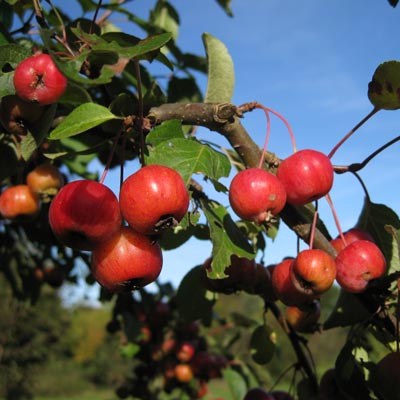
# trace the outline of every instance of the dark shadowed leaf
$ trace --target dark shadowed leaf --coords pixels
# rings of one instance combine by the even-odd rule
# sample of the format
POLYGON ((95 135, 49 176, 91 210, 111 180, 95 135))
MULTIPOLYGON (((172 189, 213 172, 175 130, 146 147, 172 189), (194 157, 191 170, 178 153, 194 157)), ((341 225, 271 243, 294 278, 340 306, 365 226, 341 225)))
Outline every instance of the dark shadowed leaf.
POLYGON ((204 272, 201 266, 196 266, 187 273, 183 278, 177 290, 177 306, 180 317, 189 322, 200 319, 207 324, 211 321, 213 309, 212 308, 215 302, 215 298, 210 296, 210 292, 207 291, 202 283, 202 277, 204 272))
POLYGON ((368 95, 369 99, 374 106, 380 109, 393 110, 400 108, 400 99, 399 95, 400 91, 400 61, 394 60, 392 61, 388 61, 383 63, 378 66, 374 73, 371 81, 368 85, 368 95))
POLYGON ((265 364, 269 362, 273 357, 275 353, 275 344, 273 338, 274 334, 271 328, 265 325, 260 325, 253 331, 250 342, 250 349, 253 360, 258 364, 265 364))

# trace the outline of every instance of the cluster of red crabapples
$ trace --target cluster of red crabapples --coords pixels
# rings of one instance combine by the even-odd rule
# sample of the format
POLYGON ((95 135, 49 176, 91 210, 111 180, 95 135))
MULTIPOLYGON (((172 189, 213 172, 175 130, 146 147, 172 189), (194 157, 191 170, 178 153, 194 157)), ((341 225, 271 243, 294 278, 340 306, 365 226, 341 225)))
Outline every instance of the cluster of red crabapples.
MULTIPOLYGON (((54 103, 60 98, 67 88, 67 80, 57 68, 51 57, 47 54, 36 54, 20 62, 15 69, 13 80, 15 93, 2 97, 0 105, 0 121, 7 133, 13 136, 16 141, 26 135, 31 125, 40 120, 45 106, 54 103)), ((48 201, 48 196, 53 195, 63 185, 63 177, 56 167, 47 162, 39 165, 26 175, 26 182, 8 187, 2 193, 0 199, 0 214, 5 218, 11 220, 21 220, 35 216, 39 212, 42 200, 48 201)))
POLYGON ((153 386, 158 385, 168 393, 176 392, 185 393, 192 399, 201 399, 209 392, 208 385, 210 380, 222 377, 222 371, 229 363, 229 359, 212 348, 201 331, 199 323, 195 321, 188 322, 180 320, 176 313, 176 304, 173 297, 166 301, 147 296, 145 301, 137 301, 131 297, 124 302, 121 311, 108 325, 108 330, 113 332, 119 329, 121 320, 128 314, 133 317, 131 321, 127 323, 132 342, 138 344, 138 351, 135 356, 136 362, 133 373, 117 390, 118 397, 125 398, 131 396, 138 398, 150 398, 153 386), (133 332, 132 326, 136 327, 133 332))
MULTIPOLYGON (((348 292, 357 293, 363 292, 367 288, 369 281, 381 277, 386 271, 386 259, 369 234, 359 229, 353 229, 343 234, 339 228, 339 237, 330 242, 337 252, 336 258, 322 250, 312 248, 316 219, 315 217, 311 230, 309 248, 299 252, 295 258, 289 258, 274 266, 271 270, 272 289, 278 299, 290 307, 300 305, 311 304, 330 288, 336 279, 339 285, 348 292)), ((269 222, 281 212, 287 204, 294 206, 302 206, 325 197, 333 210, 329 193, 333 185, 334 177, 334 169, 330 157, 316 150, 306 149, 297 151, 294 144, 294 153, 280 162, 277 168, 276 175, 261 168, 262 163, 256 168, 249 168, 239 172, 232 180, 229 190, 229 202, 235 213, 241 218, 259 225, 269 222)))
POLYGON ((161 249, 157 239, 164 231, 178 223, 187 212, 189 205, 189 195, 184 181, 179 173, 168 167, 160 165, 149 165, 143 167, 128 177, 122 184, 118 199, 111 189, 102 183, 86 179, 74 181, 64 186, 52 201, 49 210, 49 221, 51 229, 61 243, 74 249, 92 252, 91 263, 92 274, 101 285, 112 292, 128 291, 148 284, 156 280, 161 272, 163 260, 161 249))

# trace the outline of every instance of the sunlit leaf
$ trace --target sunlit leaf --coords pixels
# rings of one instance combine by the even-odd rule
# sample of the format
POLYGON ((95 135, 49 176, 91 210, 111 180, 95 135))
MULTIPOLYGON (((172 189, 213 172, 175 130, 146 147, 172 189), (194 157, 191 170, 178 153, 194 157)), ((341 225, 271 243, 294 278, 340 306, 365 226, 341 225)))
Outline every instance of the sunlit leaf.
POLYGON ((213 245, 211 270, 207 275, 213 279, 220 279, 226 277, 225 270, 231 263, 231 256, 234 255, 251 259, 255 256, 253 249, 247 240, 247 238, 232 219, 225 207, 215 202, 201 200, 201 207, 208 221, 210 231, 210 235, 213 245))
POLYGON ((245 379, 240 373, 235 370, 231 368, 227 368, 222 371, 223 377, 225 381, 228 385, 230 392, 230 399, 235 400, 242 400, 247 392, 247 384, 245 379))
POLYGON ((206 102, 230 102, 233 96, 235 76, 234 75, 234 68, 232 59, 225 45, 219 40, 210 34, 205 32, 202 37, 206 51, 208 64, 208 81, 205 99, 206 102))
POLYGON ((110 112, 108 108, 94 103, 84 103, 75 109, 68 115, 65 118, 50 134, 50 139, 56 140, 72 136, 79 134, 110 120, 117 119, 122 119, 110 112))
POLYGON ((230 171, 230 164, 228 158, 223 154, 214 150, 212 147, 201 143, 195 139, 175 138, 163 141, 156 146, 149 148, 149 154, 146 160, 147 164, 162 164, 177 170, 182 176, 187 185, 194 174, 202 174, 216 181, 222 177, 228 176, 230 171))

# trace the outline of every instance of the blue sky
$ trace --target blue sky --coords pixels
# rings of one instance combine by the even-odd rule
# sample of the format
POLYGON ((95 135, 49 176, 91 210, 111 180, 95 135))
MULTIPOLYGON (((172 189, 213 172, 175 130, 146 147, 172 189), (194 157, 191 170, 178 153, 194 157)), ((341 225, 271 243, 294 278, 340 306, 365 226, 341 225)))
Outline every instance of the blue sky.
MULTIPOLYGON (((178 45, 185 51, 204 55, 201 34, 206 31, 225 43, 234 61, 236 79, 233 103, 240 104, 255 100, 280 112, 290 123, 295 134, 298 148, 313 148, 327 153, 350 129, 373 108, 367 97, 367 86, 376 67, 385 60, 400 59, 398 40, 400 36, 400 7, 393 9, 386 0, 340 0, 330 1, 308 0, 300 2, 296 0, 232 0, 233 19, 227 16, 214 0, 189 1, 185 0, 170 0, 180 14, 181 22, 178 45)), ((332 160, 334 164, 347 164, 361 161, 377 148, 400 132, 400 111, 382 111, 357 132, 337 153, 332 160)), ((397 183, 400 177, 397 166, 399 147, 398 143, 372 161, 360 174, 367 184, 371 199, 377 203, 385 203, 399 213, 400 205, 397 183)), ((203 262, 211 252, 210 243, 191 241, 179 249, 165 253, 163 270, 160 277, 161 282, 170 281, 177 285, 184 274, 192 267, 203 262)), ((348 229, 356 223, 363 201, 363 191, 353 176, 337 175, 331 195, 343 228, 348 229)), ((284 256, 296 254, 296 237, 283 227, 274 243, 268 243, 266 263, 279 262, 284 256)), ((272 129, 269 149, 282 158, 292 153, 290 139, 284 126, 277 118, 272 118, 272 129)), ((261 147, 264 141, 266 123, 264 114, 259 110, 245 115, 243 124, 261 147)), ((146 19, 149 8, 155 1, 137 0, 126 4, 133 11, 146 19)), ((319 207, 320 213, 333 235, 337 233, 329 210, 321 200, 319 207)), ((200 137, 226 145, 227 143, 214 132, 199 130, 200 137)), ((206 78, 200 77, 201 90, 206 91, 206 78)), ((228 206, 227 196, 217 198, 228 206)), ((113 186, 111 175, 106 182, 113 186)), ((138 34, 137 30, 126 33, 138 34)), ((116 24, 121 22, 117 17, 116 24)))

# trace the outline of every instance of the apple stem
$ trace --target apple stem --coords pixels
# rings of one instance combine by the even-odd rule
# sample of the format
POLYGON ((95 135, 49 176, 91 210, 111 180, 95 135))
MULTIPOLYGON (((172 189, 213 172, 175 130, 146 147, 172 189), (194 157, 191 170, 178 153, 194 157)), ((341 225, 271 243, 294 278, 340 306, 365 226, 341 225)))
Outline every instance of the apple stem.
POLYGON ((91 22, 90 29, 89 33, 92 34, 93 32, 94 25, 96 24, 96 20, 101 6, 102 4, 102 0, 98 0, 97 6, 91 22))
POLYGON ((353 133, 354 133, 366 122, 375 114, 380 110, 380 108, 374 107, 370 113, 365 117, 348 132, 334 147, 327 156, 330 158, 334 157, 333 156, 339 148, 347 139, 351 137, 353 133))
POLYGON ((357 179, 361 185, 365 195, 367 203, 371 203, 371 201, 369 193, 366 186, 364 182, 357 172, 353 171, 351 171, 353 174, 357 179))
POLYGON ((333 202, 329 194, 329 193, 325 195, 325 198, 332 212, 333 217, 341 239, 345 247, 347 244, 347 243, 342 230, 341 227, 338 216, 334 207, 333 202))
POLYGON ((259 163, 258 168, 262 168, 264 161, 267 147, 270 136, 271 127, 269 111, 264 108, 263 109, 264 111, 266 116, 267 122, 267 128, 265 140, 259 163))
POLYGON ((143 129, 144 116, 143 105, 143 97, 141 81, 140 64, 135 58, 134 63, 135 73, 137 81, 138 106, 139 126, 140 148, 141 149, 140 154, 140 162, 143 167, 145 164, 145 160, 144 156, 145 152, 145 143, 143 129))
POLYGON ((118 142, 122 133, 123 129, 120 129, 115 137, 114 141, 107 160, 105 168, 99 181, 99 183, 104 183, 106 177, 110 167, 116 148, 118 142))
POLYGON ((315 209, 312 223, 310 235, 309 244, 309 249, 312 250, 314 241, 316 226, 319 216, 318 209, 318 201, 315 201, 315 209))
POLYGON ((290 125, 288 122, 281 114, 270 108, 262 106, 267 110, 279 118, 285 125, 289 133, 291 139, 293 150, 295 153, 297 150, 297 148, 295 139, 294 134, 290 125))

